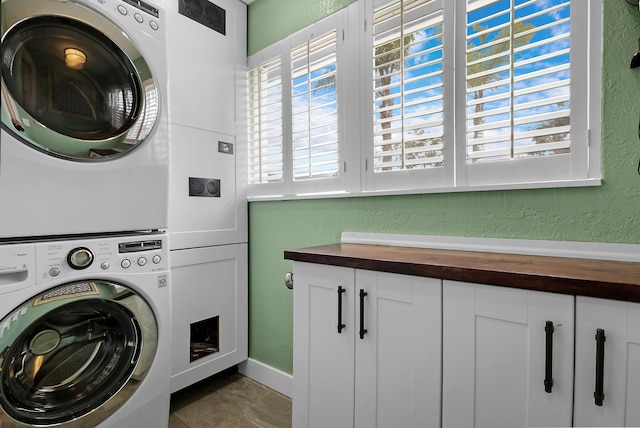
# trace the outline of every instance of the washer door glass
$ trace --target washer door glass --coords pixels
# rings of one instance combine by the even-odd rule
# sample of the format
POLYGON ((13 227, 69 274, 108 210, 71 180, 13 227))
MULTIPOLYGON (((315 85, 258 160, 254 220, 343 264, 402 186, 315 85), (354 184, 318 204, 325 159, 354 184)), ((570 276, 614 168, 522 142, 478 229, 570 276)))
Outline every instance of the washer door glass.
POLYGON ((85 281, 66 284, 48 291, 32 299, 1 321, 2 331, 0 338, 0 408, 0 427, 5 422, 9 427, 16 421, 25 425, 47 426, 51 425, 78 426, 95 426, 108 417, 130 397, 149 370, 157 347, 157 325, 151 309, 142 297, 123 285, 104 281, 85 281))
MULTIPOLYGON (((117 157, 137 147, 150 133, 158 117, 158 93, 147 64, 130 40, 110 21, 88 8, 76 4, 66 5, 64 1, 58 8, 71 7, 80 8, 85 16, 81 20, 62 15, 64 11, 43 15, 26 17, 9 26, 3 22, 2 48, 2 126, 25 143, 47 154, 73 160, 101 160, 117 157)), ((52 9, 51 0, 4 0, 3 4, 3 16, 21 16, 21 9, 34 1, 52 9)))

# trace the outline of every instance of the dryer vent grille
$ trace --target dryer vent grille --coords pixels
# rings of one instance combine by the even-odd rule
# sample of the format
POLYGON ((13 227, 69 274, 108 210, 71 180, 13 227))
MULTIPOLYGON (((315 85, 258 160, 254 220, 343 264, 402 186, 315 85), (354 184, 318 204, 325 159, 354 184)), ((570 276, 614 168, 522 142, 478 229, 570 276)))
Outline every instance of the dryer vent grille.
POLYGON ((226 35, 226 10, 206 0, 178 0, 178 12, 183 15, 224 35, 226 35))

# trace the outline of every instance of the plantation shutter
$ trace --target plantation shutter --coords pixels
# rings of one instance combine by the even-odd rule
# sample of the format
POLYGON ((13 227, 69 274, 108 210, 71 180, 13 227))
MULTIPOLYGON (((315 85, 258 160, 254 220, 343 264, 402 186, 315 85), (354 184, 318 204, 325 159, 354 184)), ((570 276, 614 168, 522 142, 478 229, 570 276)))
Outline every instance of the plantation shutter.
POLYGON ((292 119, 293 177, 293 181, 337 176, 339 169, 338 106, 337 87, 337 55, 336 32, 332 32, 313 39, 293 49, 291 53, 292 119))
POLYGON ((441 167, 444 161, 443 140, 444 115, 443 52, 443 17, 442 0, 405 0, 392 3, 373 11, 373 145, 374 173, 392 171, 441 167))
POLYGON ((282 74, 281 59, 276 59, 249 71, 248 76, 248 146, 249 184, 283 182, 283 128, 282 105, 282 74))
POLYGON ((552 156, 571 152, 570 100, 570 0, 467 0, 466 48, 466 160, 468 164, 510 159, 552 156))

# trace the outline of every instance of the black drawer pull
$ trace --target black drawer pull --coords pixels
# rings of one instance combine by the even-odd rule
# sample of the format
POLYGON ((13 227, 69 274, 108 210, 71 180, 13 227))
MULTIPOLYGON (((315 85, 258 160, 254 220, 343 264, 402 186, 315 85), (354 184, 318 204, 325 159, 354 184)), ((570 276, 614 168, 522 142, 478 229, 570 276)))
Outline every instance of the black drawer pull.
POLYGON ((364 328, 364 299, 367 294, 369 294, 362 289, 361 288, 359 293, 360 303, 360 326, 359 333, 360 339, 364 339, 365 334, 367 333, 367 329, 364 328))
POLYGON ((342 294, 346 292, 346 289, 341 286, 339 286, 337 291, 338 295, 338 326, 337 324, 338 333, 342 333, 342 331, 345 327, 345 324, 343 323, 342 316, 342 294))
POLYGON ((596 341, 596 359, 595 390, 594 394, 595 402, 594 400, 596 406, 603 406, 604 396, 603 388, 604 376, 604 353, 605 351, 604 346, 606 339, 604 329, 597 329, 595 337, 596 341))
POLYGON ((546 393, 551 393, 552 391, 554 381, 553 380, 553 339, 554 327, 552 321, 546 321, 545 326, 546 345, 545 356, 545 374, 544 385, 546 393))

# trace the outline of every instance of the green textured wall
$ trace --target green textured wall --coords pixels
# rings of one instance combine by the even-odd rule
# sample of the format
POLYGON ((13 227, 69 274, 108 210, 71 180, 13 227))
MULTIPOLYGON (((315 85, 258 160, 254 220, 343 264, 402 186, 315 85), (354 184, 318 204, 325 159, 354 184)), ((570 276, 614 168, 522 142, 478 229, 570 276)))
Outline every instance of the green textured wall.
MULTIPOLYGON (((283 284, 284 274, 292 269, 292 262, 283 260, 283 251, 287 249, 338 242, 342 231, 378 232, 458 236, 633 243, 640 243, 640 177, 636 171, 640 152, 640 142, 637 134, 640 111, 640 69, 630 70, 629 65, 640 35, 640 13, 623 0, 607 0, 604 5, 603 116, 603 186, 593 188, 522 190, 401 196, 266 202, 253 202, 249 204, 250 298, 250 357, 286 372, 292 373, 292 293, 283 284)), ((315 4, 314 0, 256 0, 249 8, 250 16, 261 7, 269 5, 286 10, 315 4)), ((282 29, 269 19, 250 19, 250 34, 273 35, 272 39, 281 37, 282 29)))
POLYGON ((248 7, 248 54, 250 55, 327 16, 354 2, 356 0, 256 0, 248 7))

